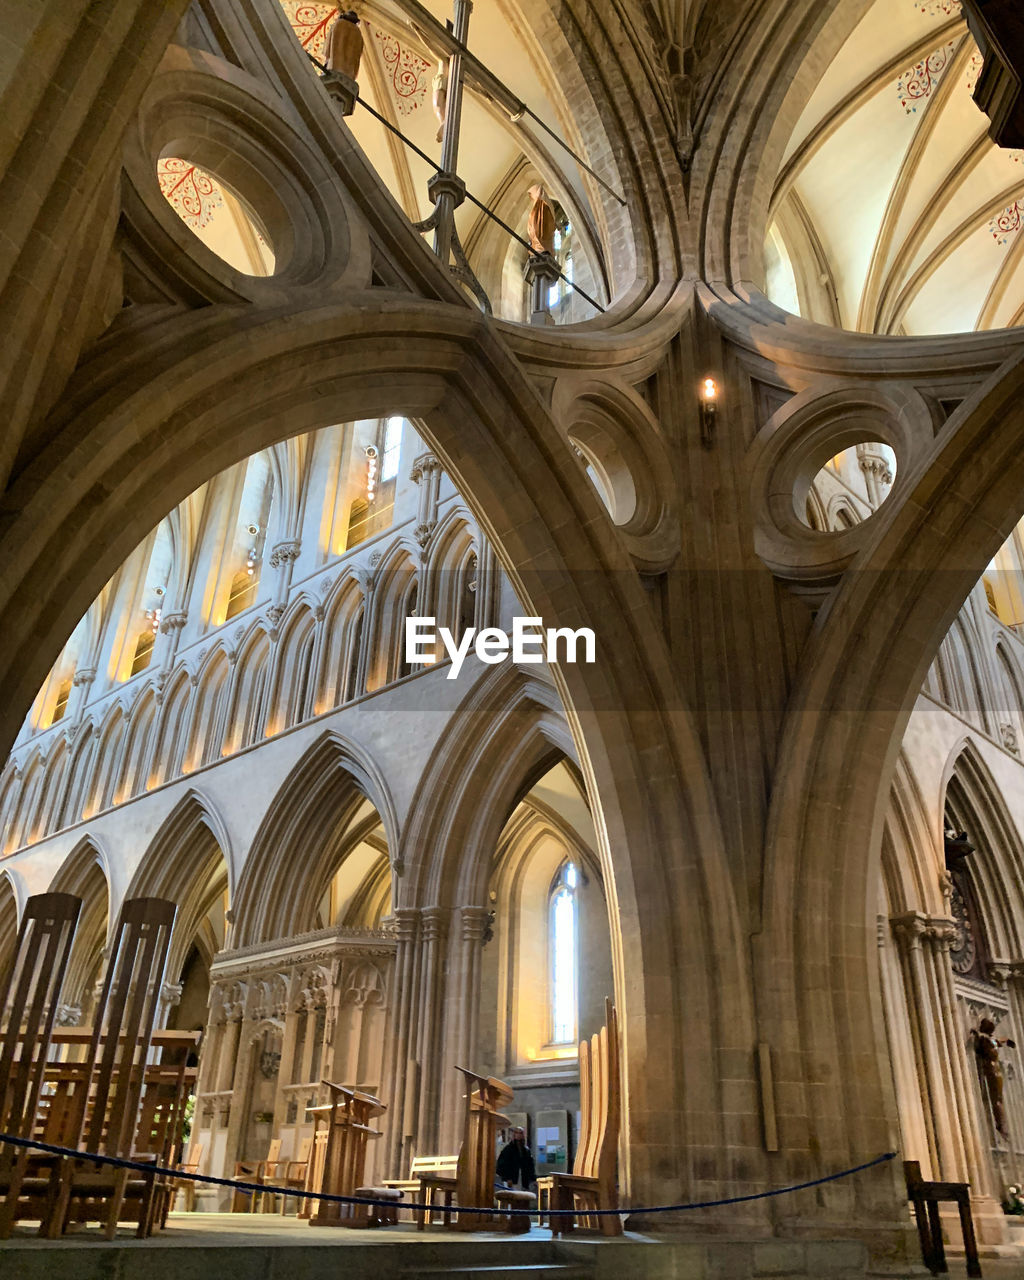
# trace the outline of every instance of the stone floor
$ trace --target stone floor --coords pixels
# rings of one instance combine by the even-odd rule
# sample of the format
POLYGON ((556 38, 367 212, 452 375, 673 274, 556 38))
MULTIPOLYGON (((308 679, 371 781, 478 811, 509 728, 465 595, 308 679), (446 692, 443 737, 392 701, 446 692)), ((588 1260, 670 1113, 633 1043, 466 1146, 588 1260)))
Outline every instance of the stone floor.
MULTIPOLYGON (((411 1224, 377 1230, 312 1229, 306 1222, 271 1214, 172 1214, 167 1231, 139 1242, 126 1229, 111 1243, 92 1227, 55 1242, 40 1240, 29 1227, 19 1227, 12 1239, 0 1243, 0 1280, 324 1280, 444 1280, 501 1280, 759 1280, 865 1280, 864 1249, 849 1242, 809 1243, 786 1241, 671 1241, 633 1233, 609 1240, 589 1238, 555 1243, 547 1229, 534 1228, 523 1236, 484 1232, 462 1235, 435 1228, 419 1233, 411 1224)), ((1017 1259, 984 1259, 984 1280, 1024 1280, 1024 1263, 1017 1259)), ((898 1275, 886 1272, 886 1280, 927 1276, 923 1269, 912 1268, 898 1275)), ((950 1258, 950 1280, 966 1276, 961 1262, 950 1258)))

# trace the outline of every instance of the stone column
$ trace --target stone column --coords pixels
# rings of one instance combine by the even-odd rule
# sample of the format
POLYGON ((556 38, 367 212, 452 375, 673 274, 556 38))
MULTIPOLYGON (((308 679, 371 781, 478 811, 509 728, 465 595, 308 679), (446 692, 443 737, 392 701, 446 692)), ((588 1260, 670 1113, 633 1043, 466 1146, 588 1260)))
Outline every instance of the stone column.
POLYGON ((962 1129, 955 1108, 952 1064, 944 1024, 955 1021, 955 1005, 943 1009, 932 952, 932 920, 918 911, 891 920, 899 947, 909 1011, 913 1024, 911 1028, 917 1051, 921 1091, 934 1166, 930 1174, 934 1180, 968 1181, 968 1162, 962 1129))
POLYGON ((411 1049, 411 1033, 416 996, 420 921, 420 908, 398 908, 393 912, 396 935, 396 948, 394 974, 389 1010, 385 1071, 384 1099, 389 1105, 389 1122, 386 1128, 384 1164, 389 1176, 408 1177, 408 1151, 415 1132, 405 1114, 406 1087, 411 1049))
POLYGON ((524 279, 530 288, 531 304, 530 325, 552 325, 556 322, 550 312, 549 299, 550 290, 560 278, 560 271, 557 261, 551 253, 532 253, 524 267, 524 279))
MULTIPOLYGON (((419 488, 417 522, 413 535, 421 548, 426 548, 437 522, 441 464, 435 455, 429 452, 416 457, 410 472, 410 477, 419 488)), ((428 596, 424 601, 425 605, 432 599, 428 596)))
POLYGON ((450 910, 442 907, 425 908, 422 914, 421 976, 419 995, 419 1025, 418 1034, 420 1081, 416 1148, 418 1153, 427 1154, 437 1151, 444 1072, 450 1065, 443 1062, 440 1057, 442 1008, 445 973, 445 950, 448 938, 450 910))
POLYGON ((992 1195, 992 1167, 982 1140, 983 1130, 969 1073, 971 1068, 960 1025, 956 992, 949 954, 957 935, 954 921, 913 912, 892 921, 904 955, 908 1000, 917 1025, 926 1116, 931 1123, 937 1166, 932 1175, 936 1180, 970 1182, 976 1230, 981 1243, 1003 1243, 1006 1238, 1005 1220, 998 1201, 992 1195))
POLYGON ((446 1022, 446 1040, 442 1063, 442 1096, 444 1100, 438 1141, 449 1152, 458 1152, 462 1137, 464 1079, 454 1066, 475 1067, 482 942, 488 910, 481 906, 464 906, 457 909, 449 950, 448 1004, 446 1022))

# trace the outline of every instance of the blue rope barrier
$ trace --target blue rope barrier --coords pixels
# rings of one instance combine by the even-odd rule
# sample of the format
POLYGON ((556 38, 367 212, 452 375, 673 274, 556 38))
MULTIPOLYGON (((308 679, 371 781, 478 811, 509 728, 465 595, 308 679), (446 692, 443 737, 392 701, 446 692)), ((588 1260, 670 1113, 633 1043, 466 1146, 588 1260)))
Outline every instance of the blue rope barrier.
MULTIPOLYGON (((248 1194, 262 1193, 269 1190, 280 1194, 337 1203, 431 1211, 440 1207, 432 1204, 349 1196, 287 1188, 176 1170, 150 1163, 97 1154, 0 1133, 0 1141, 14 1146, 77 1159, 89 1163, 104 1165, 228 1188, 248 1194)), ((669 1205, 610 1209, 544 1209, 545 1216, 620 1216, 674 1212, 721 1207, 780 1196, 830 1183, 864 1171, 894 1159, 897 1152, 888 1152, 859 1165, 801 1183, 762 1192, 713 1200, 669 1205)), ((447 1213, 490 1214, 497 1212, 510 1216, 534 1216, 538 1210, 485 1207, 467 1207, 454 1205, 444 1208, 447 1213)))

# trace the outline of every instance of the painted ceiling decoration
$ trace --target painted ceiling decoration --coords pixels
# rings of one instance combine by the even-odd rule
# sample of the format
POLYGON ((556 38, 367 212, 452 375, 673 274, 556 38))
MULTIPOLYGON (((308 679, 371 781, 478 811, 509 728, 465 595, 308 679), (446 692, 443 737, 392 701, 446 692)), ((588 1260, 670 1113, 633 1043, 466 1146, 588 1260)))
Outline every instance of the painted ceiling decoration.
POLYGON ((925 2, 914 0, 915 6, 923 14, 929 16, 943 15, 948 17, 960 15, 962 8, 960 0, 925 0, 925 2))
POLYGON ((994 237, 1000 245, 1005 245, 1020 229, 1022 225, 1022 214, 1024 214, 1024 201, 1017 200, 1001 212, 990 224, 990 228, 994 237))
POLYGON ((207 227, 218 209, 224 206, 223 194, 219 186, 211 176, 197 166, 179 158, 165 157, 158 161, 158 177, 162 193, 184 222, 194 231, 207 227))
POLYGON ((983 61, 955 0, 893 4, 891 0, 874 0, 817 85, 789 141, 772 198, 766 260, 766 288, 779 305, 813 320, 870 333, 931 334, 1013 326, 1024 322, 1024 177, 1021 151, 1001 150, 989 138, 989 121, 972 99, 983 61))
POLYGON ((326 31, 337 9, 334 4, 310 3, 305 0, 281 0, 292 27, 303 48, 319 60, 323 60, 326 42, 326 31))
POLYGON ((920 101, 929 97, 938 84, 943 73, 949 65, 956 50, 956 42, 948 42, 926 58, 918 62, 902 74, 897 83, 897 91, 902 106, 908 114, 916 113, 920 101))
POLYGON ((390 34, 374 26, 373 34, 380 46, 384 65, 388 74, 399 112, 407 115, 423 104, 430 88, 433 72, 433 66, 390 34))

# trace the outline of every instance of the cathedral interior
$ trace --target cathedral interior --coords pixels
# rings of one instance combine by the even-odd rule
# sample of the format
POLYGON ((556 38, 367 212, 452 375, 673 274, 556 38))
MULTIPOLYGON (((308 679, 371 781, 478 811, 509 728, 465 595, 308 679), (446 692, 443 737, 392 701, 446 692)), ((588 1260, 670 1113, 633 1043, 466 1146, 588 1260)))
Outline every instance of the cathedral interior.
MULTIPOLYGON (((1024 604, 1024 32, 1011 4, 950 0, 360 0, 342 57, 336 7, 319 0, 0 0, 0 749, 0 987, 31 895, 64 892, 83 902, 55 1022, 90 1027, 119 910, 137 897, 178 904, 159 996, 158 1026, 202 1033, 188 1144, 204 1174, 226 1178, 277 1143, 296 1161, 330 1079, 386 1101, 368 1177, 404 1179, 414 1158, 459 1151, 464 1066, 506 1082, 540 1171, 572 1170, 582 1109, 579 1047, 617 1007, 622 1055, 617 1187, 628 1229, 662 1241, 791 1242, 788 1270, 707 1271, 707 1275, 923 1276, 902 1161, 932 1182, 965 1184, 987 1275, 1024 1273, 1024 604), (525 619, 596 637, 594 661, 567 645, 531 662, 407 649, 408 620, 431 619, 457 641, 525 619)), ((191 1213, 225 1213, 229 1193, 199 1185, 191 1213)), ((961 1247, 955 1208, 943 1206, 949 1250, 961 1247)))

